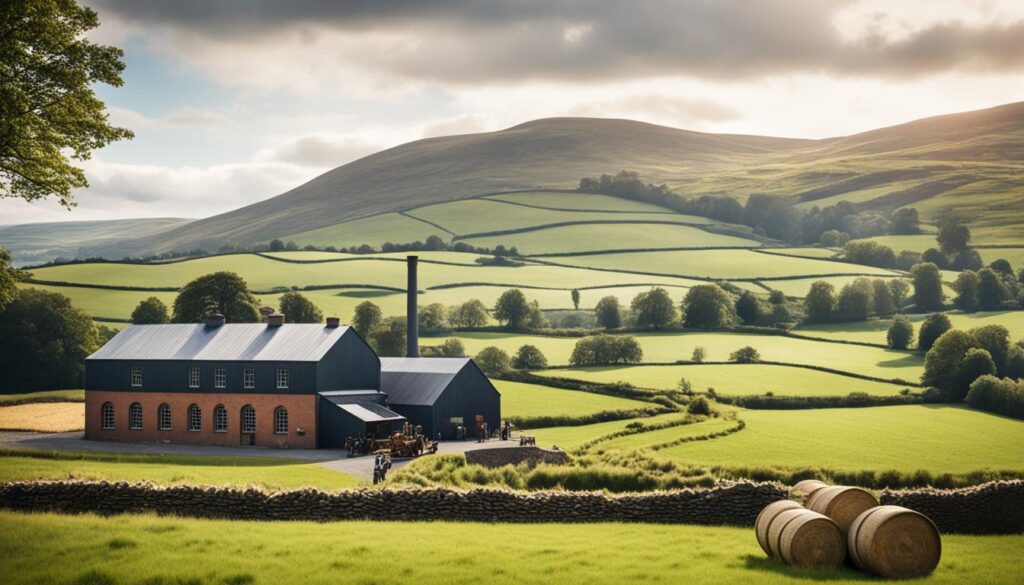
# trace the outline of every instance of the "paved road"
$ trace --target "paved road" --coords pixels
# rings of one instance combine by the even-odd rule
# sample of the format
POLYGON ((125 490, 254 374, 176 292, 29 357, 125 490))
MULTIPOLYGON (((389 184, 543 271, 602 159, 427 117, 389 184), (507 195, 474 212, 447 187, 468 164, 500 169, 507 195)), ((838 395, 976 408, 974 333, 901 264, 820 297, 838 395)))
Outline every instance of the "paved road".
MULTIPOLYGON (((294 459, 298 462, 316 463, 326 468, 351 474, 361 480, 370 481, 372 477, 373 456, 349 458, 345 450, 319 449, 283 449, 228 447, 158 443, 128 443, 85 440, 83 432, 57 433, 39 433, 0 431, 0 446, 16 448, 28 448, 52 451, 70 451, 79 452, 161 454, 248 457, 269 457, 294 459)), ((480 448, 509 447, 518 445, 518 441, 491 441, 486 443, 450 441, 440 443, 438 453, 460 453, 480 448)), ((393 460, 392 471, 396 470, 407 464, 411 459, 393 460)))

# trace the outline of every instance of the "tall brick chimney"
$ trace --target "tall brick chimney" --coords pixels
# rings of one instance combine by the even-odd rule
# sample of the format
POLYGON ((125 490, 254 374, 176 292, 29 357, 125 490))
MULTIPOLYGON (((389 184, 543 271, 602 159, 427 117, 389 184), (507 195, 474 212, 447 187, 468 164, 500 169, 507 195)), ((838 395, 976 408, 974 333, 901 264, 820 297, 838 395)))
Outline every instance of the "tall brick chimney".
POLYGON ((417 303, 418 287, 417 276, 418 256, 410 255, 407 258, 407 271, 408 275, 407 290, 407 357, 419 357, 418 342, 418 308, 417 303))

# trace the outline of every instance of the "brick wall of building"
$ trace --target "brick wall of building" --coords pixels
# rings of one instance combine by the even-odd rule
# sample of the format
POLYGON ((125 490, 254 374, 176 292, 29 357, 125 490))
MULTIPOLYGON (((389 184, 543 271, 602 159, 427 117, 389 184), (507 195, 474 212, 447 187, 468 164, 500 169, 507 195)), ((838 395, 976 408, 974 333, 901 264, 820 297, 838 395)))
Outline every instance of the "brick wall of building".
POLYGON ((254 406, 256 415, 255 447, 316 448, 317 398, 315 394, 303 395, 287 394, 197 393, 165 392, 118 392, 90 390, 86 392, 86 438, 96 440, 185 443, 226 446, 250 445, 249 436, 241 434, 241 410, 246 405, 254 406), (280 405, 288 411, 288 434, 276 434, 274 427, 274 411, 280 405), (137 401, 143 408, 143 424, 141 429, 129 429, 129 407, 137 401), (172 411, 171 430, 158 430, 158 407, 164 403, 168 404, 172 411), (202 422, 200 431, 188 431, 188 409, 194 403, 201 408, 202 422), (114 430, 102 429, 101 414, 102 405, 108 402, 114 406, 115 420, 114 430), (227 412, 227 432, 214 432, 214 410, 217 405, 223 405, 227 412))

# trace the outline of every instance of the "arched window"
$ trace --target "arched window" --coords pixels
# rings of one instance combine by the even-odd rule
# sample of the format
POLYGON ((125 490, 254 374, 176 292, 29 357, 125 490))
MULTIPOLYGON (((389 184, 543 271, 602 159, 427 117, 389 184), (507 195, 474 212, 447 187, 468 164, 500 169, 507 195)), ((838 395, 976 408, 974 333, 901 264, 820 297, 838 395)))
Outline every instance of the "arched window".
POLYGON ((201 431, 201 410, 199 406, 195 404, 193 404, 188 407, 188 430, 191 432, 196 432, 201 431))
POLYGON ((245 405, 241 411, 241 432, 246 433, 255 433, 256 429, 256 416, 255 409, 250 405, 245 405))
POLYGON ((277 407, 274 412, 274 430, 275 434, 288 434, 288 413, 285 407, 277 407))
POLYGON ((171 430, 171 410, 168 404, 164 403, 158 407, 158 430, 167 431, 171 430))
POLYGON ((101 425, 103 430, 115 430, 115 412, 113 404, 108 401, 101 406, 101 425))
POLYGON ((226 432, 228 425, 228 417, 226 409, 223 405, 219 404, 215 407, 213 416, 214 424, 214 432, 226 432))
POLYGON ((129 416, 129 428, 133 430, 139 430, 143 428, 143 411, 140 403, 134 403, 130 405, 129 416))

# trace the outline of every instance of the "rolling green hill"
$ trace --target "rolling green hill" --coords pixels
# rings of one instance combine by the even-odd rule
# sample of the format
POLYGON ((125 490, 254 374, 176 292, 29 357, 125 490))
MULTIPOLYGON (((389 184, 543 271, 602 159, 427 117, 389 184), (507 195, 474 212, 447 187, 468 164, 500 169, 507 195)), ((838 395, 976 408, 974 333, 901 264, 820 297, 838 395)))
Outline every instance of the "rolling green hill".
POLYGON ((120 220, 52 222, 15 225, 0 225, 0 244, 13 252, 15 266, 44 263, 61 257, 68 258, 79 257, 81 248, 90 248, 101 242, 112 244, 127 237, 140 237, 153 235, 188 223, 193 220, 178 218, 153 218, 120 220))
MULTIPOLYGON (((926 221, 951 208, 969 215, 978 243, 1020 242, 1024 217, 1020 204, 1024 178, 1024 102, 982 110, 941 116, 839 138, 809 140, 698 133, 627 120, 567 118, 537 120, 496 132, 426 139, 388 149, 334 169, 277 197, 161 233, 89 248, 88 252, 117 257, 200 247, 213 250, 225 243, 248 244, 297 235, 310 242, 356 243, 342 223, 405 210, 420 218, 425 206, 510 191, 575 187, 580 177, 626 169, 637 171, 648 181, 664 182, 683 195, 728 194, 743 199, 754 192, 791 196, 805 205, 827 205, 845 199, 867 208, 918 207, 926 221)), ((390 217, 375 220, 394 230, 395 241, 409 241, 439 233, 428 223, 407 231, 408 221, 390 217)), ((374 244, 377 224, 352 225, 355 234, 374 244)), ((472 207, 498 203, 478 201, 472 207)), ((562 209, 579 210, 569 203, 562 209)))

